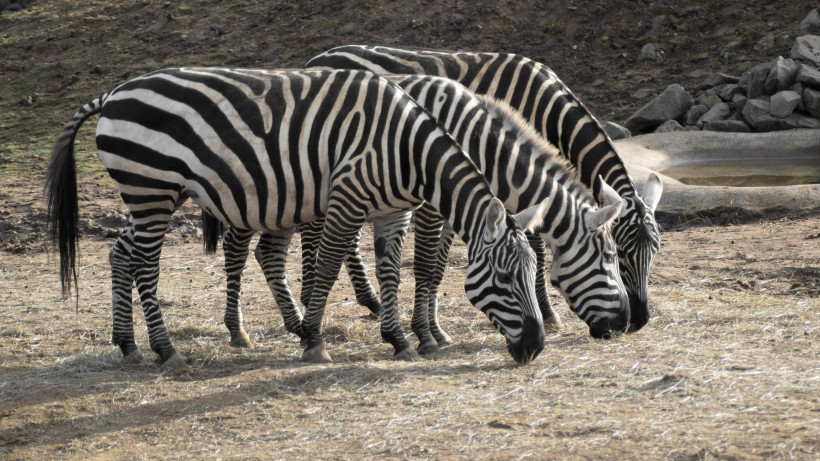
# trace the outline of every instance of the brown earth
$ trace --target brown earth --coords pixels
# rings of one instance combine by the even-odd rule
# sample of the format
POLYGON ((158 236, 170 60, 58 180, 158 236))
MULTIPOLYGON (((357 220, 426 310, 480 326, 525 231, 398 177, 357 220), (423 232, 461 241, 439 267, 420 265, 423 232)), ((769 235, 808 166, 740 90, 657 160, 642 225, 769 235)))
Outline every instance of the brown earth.
MULTIPOLYGON (((820 215, 803 213, 753 216, 733 208, 702 213, 693 221, 668 220, 650 282, 653 319, 643 331, 608 341, 593 340, 555 292, 551 293, 566 326, 548 336, 546 352, 530 366, 516 367, 503 348, 502 339, 463 297, 464 246, 455 246, 441 296, 443 323, 457 342, 426 361, 394 363, 375 323, 365 318, 344 275, 332 293, 325 324, 334 366, 301 365, 298 341, 285 333, 257 265, 251 261, 244 276, 243 299, 247 329, 258 348, 251 351, 230 349, 221 321, 225 292, 221 257, 204 256, 198 238, 198 210, 189 204, 177 215, 163 255, 159 296, 173 340, 190 362, 192 373, 176 377, 161 373, 151 361, 125 366, 110 341, 110 286, 107 253, 125 213, 93 151, 93 122, 84 128, 78 141, 82 230, 79 302, 60 300, 56 261, 49 254, 40 184, 50 145, 75 108, 124 79, 157 67, 184 64, 246 66, 297 66, 319 51, 344 43, 377 43, 520 52, 551 65, 599 117, 620 121, 671 82, 691 88, 716 71, 733 73, 788 52, 799 22, 813 5, 773 0, 752 8, 744 1, 661 2, 657 1, 597 2, 397 2, 389 8, 378 2, 259 2, 191 1, 37 1, 30 9, 0 18, 0 318, 0 459, 368 459, 820 459, 820 350, 817 345, 820 286, 820 215), (650 40, 666 53, 661 62, 637 62, 637 50, 650 40)), ((406 251, 400 299, 406 321, 412 301, 412 251, 406 251)), ((146 358, 152 360, 141 315, 136 315, 138 342, 146 358)), ((295 293, 300 287, 295 244, 289 268, 295 293)), ((362 248, 372 265, 372 243, 367 235, 362 248)))

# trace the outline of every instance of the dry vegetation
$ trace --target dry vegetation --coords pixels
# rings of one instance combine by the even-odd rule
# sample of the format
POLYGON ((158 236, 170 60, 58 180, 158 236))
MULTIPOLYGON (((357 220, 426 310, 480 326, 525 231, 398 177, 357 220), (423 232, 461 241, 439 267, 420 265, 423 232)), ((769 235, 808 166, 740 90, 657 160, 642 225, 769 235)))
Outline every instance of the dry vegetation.
MULTIPOLYGON (((443 323, 457 342, 430 359, 412 363, 393 363, 390 346, 380 342, 376 323, 365 318, 344 276, 332 293, 325 327, 335 365, 303 365, 298 340, 286 334, 257 264, 250 262, 244 278, 243 299, 247 328, 258 349, 250 351, 230 349, 221 321, 225 295, 222 258, 205 256, 197 239, 198 211, 189 205, 175 220, 163 254, 159 296, 174 343, 188 357, 192 373, 182 376, 163 375, 152 361, 124 366, 110 339, 110 292, 108 250, 123 221, 123 209, 93 151, 93 122, 84 128, 78 141, 82 231, 79 303, 60 299, 56 261, 48 253, 40 188, 45 159, 59 128, 81 104, 125 78, 156 67, 183 64, 294 66, 334 44, 364 42, 517 51, 550 64, 598 115, 622 117, 672 81, 692 86, 715 71, 736 71, 788 51, 788 36, 808 10, 797 2, 774 0, 755 10, 744 0, 687 2, 597 2, 587 11, 577 2, 396 2, 391 12, 367 2, 316 1, 306 8, 296 1, 235 3, 216 0, 168 2, 147 0, 37 1, 28 11, 0 18, 0 387, 0 459, 675 459, 819 459, 820 451, 820 350, 817 345, 820 285, 820 215, 809 213, 749 218, 731 211, 663 229, 663 246, 651 276, 652 322, 639 333, 601 342, 589 338, 585 327, 553 292, 566 329, 548 335, 546 351, 530 366, 515 366, 498 335, 463 296, 464 247, 456 247, 441 298, 443 323), (650 39, 668 53, 662 63, 637 63, 637 50, 650 39), (668 18, 653 35, 649 29, 652 18, 662 14, 668 18)), ((412 298, 411 251, 406 251, 400 301, 407 321, 412 298)), ((137 304, 137 340, 147 360, 153 360, 137 304)), ((290 279, 297 294, 299 269, 293 252, 290 279)), ((371 242, 365 239, 365 254, 372 263, 371 242)))

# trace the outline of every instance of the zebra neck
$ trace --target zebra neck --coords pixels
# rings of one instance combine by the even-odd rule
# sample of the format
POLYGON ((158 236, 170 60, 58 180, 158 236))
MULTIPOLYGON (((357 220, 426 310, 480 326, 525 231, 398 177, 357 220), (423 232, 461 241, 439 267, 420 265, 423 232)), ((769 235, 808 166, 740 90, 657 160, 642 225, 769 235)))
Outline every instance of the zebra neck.
POLYGON ((549 244, 553 252, 561 252, 567 244, 573 242, 584 223, 584 216, 595 208, 593 200, 577 187, 567 186, 554 178, 549 182, 552 190, 547 197, 543 197, 539 203, 547 209, 543 216, 542 227, 537 230, 538 234, 549 244))

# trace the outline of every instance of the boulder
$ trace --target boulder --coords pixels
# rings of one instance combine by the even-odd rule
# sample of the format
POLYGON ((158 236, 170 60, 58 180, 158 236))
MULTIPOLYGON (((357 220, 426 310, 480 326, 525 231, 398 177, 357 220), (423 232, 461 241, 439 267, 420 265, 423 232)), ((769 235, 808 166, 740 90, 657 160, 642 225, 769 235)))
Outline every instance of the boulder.
POLYGON ((608 121, 602 121, 601 125, 604 130, 610 138, 612 140, 627 138, 632 136, 629 130, 622 126, 612 122, 608 121))
POLYGON ((796 81, 802 83, 807 86, 815 88, 820 89, 820 70, 805 64, 801 64, 798 73, 796 77, 796 81))
POLYGON ((698 120, 702 116, 710 109, 706 105, 697 104, 692 106, 691 106, 684 116, 683 120, 685 125, 689 126, 696 125, 698 120))
POLYGON ((668 120, 657 127, 654 131, 654 133, 659 133, 677 131, 681 131, 685 129, 680 123, 675 120, 668 120))
POLYGON ((742 111, 742 110, 748 99, 747 98, 743 93, 740 93, 735 95, 732 99, 732 103, 738 111, 742 111))
POLYGON ((730 102, 736 94, 742 94, 743 90, 735 83, 729 83, 731 84, 726 84, 718 88, 718 97, 725 102, 730 102))
POLYGON ((811 62, 815 65, 820 65, 820 36, 816 35, 806 35, 797 38, 791 50, 791 57, 794 59, 799 59, 811 62))
POLYGON ((735 84, 739 81, 739 77, 734 76, 727 74, 721 73, 717 73, 707 79, 700 85, 698 89, 707 89, 723 85, 730 84, 735 84))
POLYGON ((820 32, 820 13, 818 13, 818 9, 815 8, 809 12, 807 16, 800 22, 799 26, 801 30, 806 30, 810 32, 820 32))
POLYGON ((802 98, 804 88, 803 84, 799 82, 795 82, 789 90, 796 93, 801 97, 797 104, 796 109, 797 110, 805 111, 805 107, 802 98))
POLYGON ((772 63, 764 63, 753 67, 747 71, 743 72, 738 83, 739 87, 744 91, 748 98, 754 99, 764 95, 763 89, 772 63))
POLYGON ((792 113, 797 106, 802 96, 793 91, 787 90, 773 94, 770 100, 770 113, 777 117, 785 117, 792 113))
POLYGON ((757 131, 764 132, 797 128, 820 128, 820 119, 817 118, 807 117, 796 112, 782 118, 770 114, 770 102, 764 99, 754 99, 747 102, 742 112, 744 120, 753 128, 757 131))
POLYGON ((696 98, 695 103, 706 106, 706 107, 710 108, 719 103, 722 102, 721 98, 717 94, 716 90, 714 88, 708 90, 701 94, 696 98))
POLYGON ((730 106, 726 103, 720 102, 711 107, 697 122, 698 127, 702 128, 705 124, 717 121, 723 120, 730 114, 731 110, 730 106))
POLYGON ((723 132, 740 132, 747 133, 752 131, 751 127, 745 122, 741 120, 720 120, 718 121, 711 122, 704 125, 703 130, 723 132))
POLYGON ((802 101, 806 112, 807 112, 814 117, 820 117, 820 91, 809 88, 805 88, 802 95, 802 101))
POLYGON ((791 59, 784 59, 781 55, 771 63, 768 75, 765 81, 763 90, 765 94, 772 95, 780 91, 788 89, 794 82, 799 69, 798 63, 791 59))
POLYGON ((659 95, 650 101, 633 114, 626 122, 625 126, 633 133, 640 132, 656 126, 668 120, 678 119, 683 116, 692 104, 692 97, 680 84, 671 84, 659 95))

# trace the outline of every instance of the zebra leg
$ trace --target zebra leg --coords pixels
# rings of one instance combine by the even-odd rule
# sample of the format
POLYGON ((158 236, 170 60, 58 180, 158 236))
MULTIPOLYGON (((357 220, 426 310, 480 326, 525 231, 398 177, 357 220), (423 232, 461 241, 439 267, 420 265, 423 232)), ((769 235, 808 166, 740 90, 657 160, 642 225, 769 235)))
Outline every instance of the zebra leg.
POLYGON ((269 287, 282 314, 286 330, 304 339, 301 327, 302 314, 298 307, 285 275, 285 268, 287 257, 287 252, 294 230, 290 229, 274 233, 265 233, 261 235, 254 253, 257 261, 261 266, 269 287))
POLYGON ((371 311, 371 318, 378 319, 381 309, 379 298, 376 294, 369 277, 364 263, 360 253, 359 243, 361 238, 361 231, 357 232, 353 241, 347 251, 344 262, 348 272, 349 277, 352 283, 358 304, 367 308, 371 311))
POLYGON ((455 234, 451 227, 445 223, 442 229, 440 238, 437 248, 437 258, 435 267, 430 284, 430 292, 428 296, 428 319, 430 326, 431 333, 438 343, 439 348, 453 343, 452 338, 440 326, 438 315, 438 306, 437 301, 438 293, 438 289, 443 279, 448 261, 449 253, 455 234))
POLYGON ((311 222, 299 226, 299 231, 301 236, 302 256, 302 286, 300 296, 300 300, 303 306, 308 306, 311 298, 311 293, 314 285, 316 258, 324 224, 324 219, 318 219, 311 222))
POLYGON ((302 330, 305 339, 306 347, 302 357, 303 361, 318 363, 328 363, 333 361, 327 352, 321 329, 324 310, 329 293, 338 276, 345 255, 356 234, 365 222, 365 211, 354 207, 349 203, 334 197, 330 198, 328 205, 324 227, 317 252, 315 268, 315 279, 305 314, 302 320, 302 330))
POLYGON ((140 297, 148 332, 151 349, 160 356, 160 362, 163 369, 175 372, 183 371, 189 369, 183 356, 173 347, 165 325, 156 294, 159 275, 159 263, 161 248, 168 225, 168 220, 173 210, 156 210, 155 214, 135 219, 134 242, 131 259, 131 270, 135 277, 136 284, 140 297))
POLYGON ((244 328, 243 323, 243 318, 239 302, 241 286, 241 275, 247 261, 249 244, 254 234, 252 230, 239 229, 229 225, 223 240, 223 247, 227 280, 227 301, 224 319, 224 323, 229 331, 231 338, 230 343, 231 347, 255 348, 244 328))
POLYGON ((528 242, 535 253, 537 262, 536 275, 536 283, 535 287, 538 304, 541 311, 546 331, 556 331, 562 329, 562 323, 560 317, 556 311, 552 308, 546 286, 546 278, 547 274, 545 269, 546 249, 545 243, 540 236, 527 232, 528 242))
MULTIPOLYGON (((344 259, 354 290, 358 304, 368 308, 374 317, 378 318, 381 307, 379 300, 371 283, 359 251, 359 243, 362 233, 358 231, 344 259)), ((314 282, 314 270, 316 253, 324 223, 323 218, 303 225, 299 227, 302 243, 302 289, 300 297, 303 305, 307 305, 314 282)))
POLYGON ((120 347, 124 357, 123 362, 128 363, 138 363, 142 361, 142 356, 139 352, 134 337, 134 328, 132 306, 133 302, 132 293, 134 278, 130 264, 133 243, 134 229, 133 219, 129 213, 127 219, 126 226, 109 253, 109 260, 111 268, 112 284, 112 314, 113 318, 112 335, 113 344, 120 347))
POLYGON ((439 347, 438 343, 431 333, 428 310, 430 291, 430 286, 437 262, 437 248, 444 220, 431 206, 426 203, 416 211, 414 218, 415 228, 414 262, 413 266, 416 283, 413 314, 411 324, 412 329, 419 340, 417 351, 420 355, 426 355, 438 351, 439 347))
POLYGON ((380 327, 383 340, 393 345, 395 351, 394 360, 417 360, 418 355, 407 340, 401 329, 399 321, 397 292, 400 281, 401 251, 411 216, 411 212, 403 212, 375 219, 373 224, 376 259, 376 271, 380 286, 382 306, 380 327))

